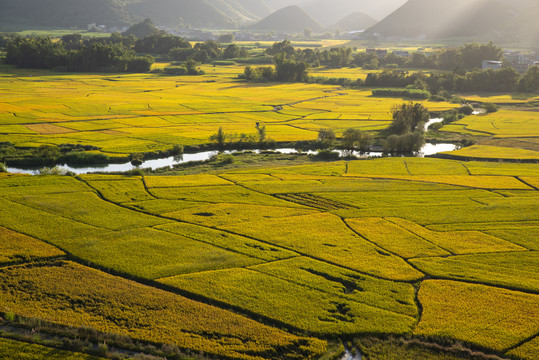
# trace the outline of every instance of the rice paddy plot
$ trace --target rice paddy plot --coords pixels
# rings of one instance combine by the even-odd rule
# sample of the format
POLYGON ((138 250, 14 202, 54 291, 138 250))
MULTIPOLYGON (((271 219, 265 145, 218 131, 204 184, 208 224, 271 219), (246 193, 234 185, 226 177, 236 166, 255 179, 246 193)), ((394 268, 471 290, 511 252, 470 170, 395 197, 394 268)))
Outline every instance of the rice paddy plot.
POLYGON ((413 259, 410 261, 422 271, 436 277, 475 282, 485 284, 505 287, 539 293, 539 255, 535 252, 521 252, 494 254, 486 254, 455 256, 443 258, 438 257, 418 259, 413 259))
POLYGON ((299 255, 295 252, 245 237, 225 232, 220 230, 203 227, 191 224, 174 222, 156 227, 156 229, 165 231, 173 234, 177 234, 194 240, 213 245, 219 248, 229 250, 233 252, 245 255, 259 260, 272 261, 291 258, 299 255))
POLYGON ((348 218, 363 217, 396 217, 403 218, 424 226, 428 225, 433 226, 438 223, 442 229, 450 229, 454 226, 458 228, 473 228, 475 223, 479 223, 488 222, 494 224, 498 222, 504 222, 527 223, 537 220, 537 205, 528 205, 518 206, 509 203, 499 206, 492 207, 478 203, 475 205, 447 205, 431 204, 430 206, 401 204, 401 206, 389 207, 337 210, 333 212, 337 215, 348 218))
POLYGON ((119 230, 140 227, 153 226, 167 222, 167 220, 161 219, 132 211, 104 201, 99 198, 96 194, 87 192, 82 192, 75 195, 69 193, 65 194, 49 194, 37 195, 11 196, 10 200, 18 203, 27 206, 53 214, 60 217, 71 219, 90 225, 112 230, 119 230))
POLYGON ((432 256, 439 256, 450 255, 447 251, 422 238, 407 230, 381 218, 361 218, 359 219, 346 219, 346 223, 356 232, 382 248, 405 258, 432 256))
POLYGON ((2 198, 0 201, 0 225, 18 232, 43 240, 50 242, 77 237, 92 236, 99 236, 107 232, 107 230, 53 214, 45 211, 39 210, 10 201, 2 198))
POLYGON ((447 250, 454 254, 464 254, 498 252, 519 251, 525 251, 522 247, 507 241, 479 231, 454 231, 438 232, 430 230, 415 223, 401 218, 387 218, 387 220, 402 228, 447 250))
POLYGON ((15 263, 28 261, 45 258, 56 257, 64 255, 64 252, 46 243, 36 239, 2 227, 0 227, 0 263, 15 263))
POLYGON ((96 181, 88 181, 88 184, 107 200, 117 203, 121 203, 141 201, 152 200, 154 199, 146 190, 141 178, 125 179, 119 180, 112 180, 108 181, 104 180, 96 181))
POLYGON ((504 147, 481 145, 474 145, 455 151, 441 153, 456 157, 460 157, 464 159, 500 159, 523 160, 535 160, 539 159, 539 152, 535 151, 510 147, 504 147))
POLYGON ((491 235, 511 242, 533 251, 539 251, 539 241, 536 240, 539 239, 539 226, 533 227, 524 227, 508 229, 489 229, 482 231, 491 235))
POLYGON ((385 333, 389 331, 393 333, 403 333, 409 331, 416 319, 352 301, 255 271, 246 269, 230 269, 175 277, 159 280, 166 284, 245 309, 252 313, 258 314, 292 327, 320 334, 356 334, 368 332, 385 333))
POLYGON ((510 163, 488 162, 480 162, 472 161, 465 163, 466 168, 468 168, 472 175, 495 175, 518 176, 539 176, 539 164, 510 163))
POLYGON ((111 232, 94 236, 55 240, 54 243, 61 248, 82 259, 97 265, 103 268, 112 269, 117 272, 147 279, 153 279, 187 273, 236 267, 243 267, 261 263, 262 260, 236 252, 217 247, 185 236, 148 228, 141 228, 115 232, 111 232))
POLYGON ((433 158, 403 158, 406 168, 410 175, 469 175, 468 170, 464 164, 460 162, 433 158))
POLYGON ((373 208, 403 206, 414 206, 418 205, 429 206, 433 204, 451 206, 457 206, 461 205, 476 206, 478 203, 471 198, 484 199, 496 198, 500 197, 487 191, 475 189, 461 189, 446 191, 443 189, 437 190, 438 186, 434 185, 430 190, 413 190, 413 184, 410 184, 412 189, 408 191, 404 189, 401 191, 364 191, 360 190, 356 191, 338 192, 323 192, 317 193, 318 196, 362 208, 373 208))
MULTIPOLYGON (((409 175, 407 176, 383 175, 378 176, 387 179, 404 180, 418 182, 426 182, 473 188, 493 190, 516 189, 531 190, 532 188, 513 177, 505 176, 479 176, 457 175, 409 175)), ((375 177, 374 175, 370 175, 368 176, 375 177)))
POLYGON ((233 183, 215 175, 201 174, 199 175, 171 176, 149 176, 145 177, 145 181, 149 189, 150 188, 164 188, 179 187, 202 186, 232 185, 233 183))
POLYGON ((7 174, 3 176, 0 175, 0 196, 17 195, 34 195, 41 194, 64 193, 70 193, 88 191, 88 187, 79 181, 71 177, 61 176, 32 176, 12 174, 7 174))
POLYGON ((250 204, 254 203, 259 205, 292 207, 294 204, 254 191, 239 186, 229 185, 222 186, 183 187, 171 188, 156 188, 150 189, 151 194, 160 199, 175 200, 193 201, 205 203, 221 203, 250 204))
POLYGON ((405 315, 416 317, 418 312, 414 300, 414 288, 409 284, 401 283, 383 280, 305 257, 298 257, 290 259, 252 266, 250 269, 288 281, 351 300, 405 315))
POLYGON ((166 217, 188 222, 201 224, 207 226, 218 227, 223 225, 268 219, 291 217, 316 213, 314 210, 300 208, 298 207, 266 206, 250 204, 236 204, 220 203, 218 204, 210 204, 201 206, 162 214, 166 217))
MULTIPOLYGON (((499 111, 487 114, 474 115, 466 117, 452 124, 453 128, 447 130, 450 131, 455 131, 455 126, 464 126, 465 130, 475 135, 492 135, 502 137, 530 137, 539 135, 539 113, 533 111, 499 110, 499 111)), ((446 131, 445 126, 440 131, 446 131)))
POLYGON ((370 243, 350 230, 342 220, 336 216, 325 213, 277 219, 267 219, 222 226, 223 229, 230 230, 240 234, 249 236, 325 261, 386 279, 399 280, 414 280, 422 278, 423 274, 415 270, 401 258, 391 254, 381 248, 370 243))
POLYGON ((413 333, 419 335, 452 338, 499 351, 506 349, 530 337, 539 331, 539 320, 537 316, 539 309, 539 295, 530 294, 481 285, 453 281, 439 280, 429 280, 422 282, 418 296, 423 308, 422 318, 413 333))
POLYGON ((104 332, 117 334, 156 343, 177 345, 181 350, 190 350, 198 353, 203 352, 210 356, 249 360, 272 359, 279 355, 286 360, 302 358, 309 359, 319 355, 325 351, 326 343, 320 340, 292 335, 277 329, 269 327, 230 312, 151 287, 108 274, 70 262, 57 262, 47 266, 22 266, 0 269, 0 286, 14 289, 0 296, 0 311, 8 311, 27 317, 40 318, 64 325, 79 327, 88 327, 104 332))
POLYGON ((171 200, 155 199, 153 200, 141 201, 137 202, 125 203, 123 205, 138 211, 141 211, 145 213, 156 215, 160 215, 162 214, 200 206, 201 204, 198 202, 193 202, 178 200, 171 200))
MULTIPOLYGON (((322 176, 313 177, 313 176, 298 175, 293 178, 289 178, 282 182, 269 181, 265 182, 261 181, 245 182, 241 184, 250 189, 270 194, 310 193, 344 192, 367 191, 419 191, 423 190, 427 191, 456 189, 449 185, 435 185, 427 183, 406 181, 379 179, 348 177, 322 176)), ((277 173, 273 176, 282 176, 277 173)))

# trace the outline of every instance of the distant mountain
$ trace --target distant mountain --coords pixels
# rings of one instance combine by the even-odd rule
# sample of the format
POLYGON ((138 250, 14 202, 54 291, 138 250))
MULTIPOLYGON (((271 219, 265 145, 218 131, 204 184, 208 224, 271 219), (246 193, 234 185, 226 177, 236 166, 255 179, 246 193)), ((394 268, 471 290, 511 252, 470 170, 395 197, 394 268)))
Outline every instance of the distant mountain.
POLYGON ((156 25, 161 25, 170 27, 183 26, 190 26, 199 28, 203 27, 214 28, 233 28, 237 26, 237 21, 227 15, 206 0, 141 0, 127 6, 128 12, 135 17, 139 19, 148 18, 152 19, 156 25))
POLYGON ((130 25, 150 17, 156 25, 175 27, 182 24, 202 28, 234 28, 247 23, 253 23, 270 14, 272 8, 263 0, 0 0, 0 22, 5 23, 32 26, 86 27, 87 24, 93 23, 110 26, 130 25))
POLYGON ((254 30, 283 32, 292 33, 302 32, 307 28, 311 29, 314 32, 321 32, 326 29, 298 6, 290 6, 276 11, 256 24, 250 26, 249 28, 254 30))
POLYGON ((539 3, 526 8, 516 17, 507 23, 505 27, 503 36, 506 40, 518 42, 523 42, 531 44, 539 45, 539 23, 537 20, 537 14, 539 14, 539 3))
POLYGON ((407 1, 405 0, 311 0, 301 8, 305 9, 305 11, 322 24, 326 26, 332 25, 349 15, 355 12, 362 12, 382 19, 407 1))
POLYGON ((265 0, 236 0, 242 7, 254 15, 261 19, 271 14, 275 9, 269 5, 269 3, 265 0))
POLYGON ((331 27, 333 29, 338 29, 342 31, 346 31, 363 30, 367 29, 373 26, 379 22, 369 15, 362 12, 354 12, 341 20, 331 27))
POLYGON ((68 27, 73 26, 84 27, 88 24, 95 23, 111 26, 125 25, 132 22, 131 15, 126 11, 125 4, 129 1, 121 0, 0 0, 0 21, 5 24, 19 24, 31 26, 47 26, 68 27))
POLYGON ((425 36, 429 38, 436 38, 466 36, 476 36, 491 33, 500 32, 508 21, 516 17, 518 11, 499 1, 495 0, 409 0, 408 2, 367 31, 377 33, 389 37, 414 37, 425 36))

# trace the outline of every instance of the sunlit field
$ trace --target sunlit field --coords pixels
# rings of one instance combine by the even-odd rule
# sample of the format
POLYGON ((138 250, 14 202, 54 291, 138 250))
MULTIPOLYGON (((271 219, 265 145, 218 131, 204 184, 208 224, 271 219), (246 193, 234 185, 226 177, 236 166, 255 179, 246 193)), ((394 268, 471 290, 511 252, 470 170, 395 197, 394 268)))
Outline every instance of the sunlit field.
MULTIPOLYGON (((75 144, 94 145, 107 154, 123 154, 170 149, 174 144, 193 145, 208 143, 209 137, 221 127, 228 133, 256 135, 256 123, 265 124, 268 137, 276 141, 315 140, 320 128, 333 128, 339 135, 345 128, 354 127, 364 130, 382 130, 391 122, 391 107, 404 102, 400 98, 375 98, 369 90, 340 89, 335 86, 304 84, 253 84, 239 81, 236 76, 244 71, 242 66, 202 66, 207 75, 200 77, 179 77, 156 74, 118 75, 59 74, 43 71, 6 68, 0 79, 0 142, 8 141, 17 146, 32 147, 43 145, 75 144)), ((426 101, 425 105, 432 111, 442 111, 457 107, 453 104, 426 101)), ((359 77, 365 75, 358 69, 359 77)))

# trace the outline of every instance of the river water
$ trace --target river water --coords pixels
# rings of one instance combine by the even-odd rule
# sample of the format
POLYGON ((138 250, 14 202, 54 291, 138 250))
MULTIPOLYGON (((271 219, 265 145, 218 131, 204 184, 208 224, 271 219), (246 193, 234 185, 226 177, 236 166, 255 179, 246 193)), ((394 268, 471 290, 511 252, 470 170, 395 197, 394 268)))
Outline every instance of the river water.
MULTIPOLYGON (((151 168, 153 170, 169 166, 191 162, 207 160, 219 153, 216 151, 206 151, 191 154, 185 153, 181 159, 172 156, 165 158, 144 161, 138 168, 151 168)), ((80 166, 60 165, 60 167, 76 174, 82 174, 96 172, 125 172, 137 168, 129 162, 121 164, 107 164, 87 166, 88 165, 80 166)), ((422 149, 419 156, 426 156, 435 154, 441 152, 456 150, 456 145, 452 144, 435 144, 427 143, 422 149)), ((8 167, 8 172, 15 173, 19 173, 34 174, 38 172, 40 168, 22 168, 8 167)), ((382 156, 382 152, 373 152, 361 154, 355 151, 353 155, 359 157, 377 157, 382 156)), ((281 148, 273 151, 284 154, 291 154, 298 153, 297 150, 290 148, 281 148)), ((351 154, 342 150, 334 150, 342 156, 351 154)), ((302 153, 315 154, 317 151, 306 151, 302 153)), ((260 154, 261 150, 249 150, 260 154)), ((238 151, 227 151, 224 153, 233 153, 238 151)))

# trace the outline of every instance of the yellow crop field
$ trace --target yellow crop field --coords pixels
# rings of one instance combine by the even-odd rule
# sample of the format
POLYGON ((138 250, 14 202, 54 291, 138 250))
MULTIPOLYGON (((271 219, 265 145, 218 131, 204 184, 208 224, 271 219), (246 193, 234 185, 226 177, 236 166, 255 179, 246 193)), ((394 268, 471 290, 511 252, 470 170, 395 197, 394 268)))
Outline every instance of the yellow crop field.
POLYGON ((234 204, 220 203, 218 204, 211 204, 163 214, 164 216, 192 223, 196 223, 214 227, 222 226, 230 224, 276 218, 284 218, 312 214, 316 211, 295 207, 267 206, 244 204, 234 204))
POLYGON ((528 150, 516 148, 499 147, 482 145, 475 145, 455 151, 443 153, 453 156, 465 158, 504 159, 539 159, 539 152, 537 151, 528 150))
POLYGON ((109 275, 99 271, 69 262, 60 262, 47 266, 25 266, 0 269, 0 283, 13 289, 12 293, 4 293, 0 300, 0 311, 9 310, 22 316, 43 318, 69 326, 90 326, 100 331, 111 332, 153 342, 175 344, 184 349, 237 359, 252 359, 271 358, 275 347, 289 349, 282 355, 289 359, 295 351, 302 351, 309 358, 324 351, 325 343, 319 340, 298 337, 217 308, 131 281, 109 275), (69 307, 70 302, 77 302, 77 308, 69 307), (207 338, 208 332, 215 335, 207 338))
POLYGON ((524 251, 525 249, 519 246, 499 238, 477 231, 456 231, 438 232, 429 230, 413 222, 398 218, 388 218, 388 220, 408 231, 441 247, 455 254, 485 253, 490 252, 524 251))
POLYGON ((418 311, 414 301, 414 288, 409 284, 383 280, 330 264, 305 257, 296 257, 287 260, 252 266, 250 269, 288 281, 299 284, 351 300, 409 316, 417 316, 418 311))
POLYGON ((146 190, 143 182, 141 178, 136 178, 127 180, 125 179, 114 181, 88 181, 89 185, 96 190, 106 199, 116 203, 122 203, 139 201, 152 200, 154 199, 146 190))
POLYGON ((65 255, 62 251, 48 244, 38 240, 2 227, 0 227, 0 263, 5 263, 20 262, 37 258, 42 258, 55 257, 65 255))
POLYGON ((539 292, 539 277, 536 270, 535 265, 539 263, 539 256, 534 252, 524 251, 526 252, 515 252, 499 254, 487 254, 456 256, 448 258, 442 258, 436 257, 425 259, 414 259, 410 261, 424 272, 439 277, 476 282, 493 285, 497 285, 520 289, 526 291, 539 292))
POLYGON ((389 175, 382 177, 385 178, 407 180, 412 180, 422 182, 428 182, 476 188, 483 189, 519 189, 528 190, 531 188, 514 177, 494 176, 478 176, 456 175, 447 176, 445 175, 431 175, 427 176, 423 175, 414 175, 402 176, 389 175))
POLYGON ((211 297, 246 309, 297 328, 316 333, 339 334, 352 334, 360 332, 367 332, 386 333, 390 328, 393 333, 406 333, 415 321, 414 318, 391 312, 339 297, 248 269, 233 269, 227 270, 201 273, 174 277, 160 280, 164 283, 202 295, 211 297), (281 296, 286 293, 286 297, 281 296))
POLYGON ((475 135, 507 137, 534 137, 539 135, 539 113, 532 111, 500 110, 500 111, 488 114, 475 115, 467 117, 451 124, 452 128, 442 128, 442 131, 454 131, 454 128, 461 126, 469 132, 475 135))
POLYGON ((382 248, 405 258, 432 256, 438 256, 449 255, 449 252, 427 241, 400 227, 395 225, 390 222, 380 218, 362 218, 360 219, 347 219, 346 222, 352 229, 370 241, 373 242, 382 248))
POLYGON ((419 300, 423 307, 423 314, 421 320, 413 332, 418 335, 450 337, 500 351, 508 348, 536 334, 539 329, 539 322, 536 315, 539 310, 539 296, 531 294, 480 285, 469 284, 460 282, 440 280, 428 280, 423 282, 419 291, 419 300))
MULTIPOLYGON (((237 82, 237 75, 243 73, 243 66, 219 67, 204 66, 207 75, 199 77, 179 77, 154 74, 77 74, 61 75, 43 71, 32 71, 32 78, 27 70, 11 69, 9 76, 0 76, 0 110, 0 124, 6 128, 0 130, 0 142, 9 141, 18 146, 30 144, 78 144, 98 146, 103 153, 114 154, 168 150, 175 144, 190 145, 209 143, 209 137, 221 127, 228 133, 256 135, 256 122, 267 125, 267 135, 277 141, 315 140, 320 127, 331 127, 339 133, 347 127, 358 125, 366 129, 378 130, 384 128, 391 119, 390 109, 394 104, 402 103, 402 99, 374 99, 371 92, 351 89, 341 92, 337 86, 310 84, 255 84, 237 82), (319 122, 327 119, 340 121, 319 122)), ((449 103, 425 102, 432 111, 452 109, 457 106, 449 103)), ((350 76, 357 72, 360 78, 366 75, 364 71, 351 69, 350 76)))
POLYGON ((250 236, 255 236, 265 241, 335 264, 358 270, 387 279, 400 280, 410 280, 422 278, 422 274, 411 267, 400 258, 387 252, 365 240, 347 228, 346 224, 338 217, 328 214, 318 214, 278 219, 266 219, 262 221, 247 222, 229 225, 222 228, 250 236), (272 228, 271 232, 264 230, 272 228), (317 231, 313 232, 314 227, 317 231))

